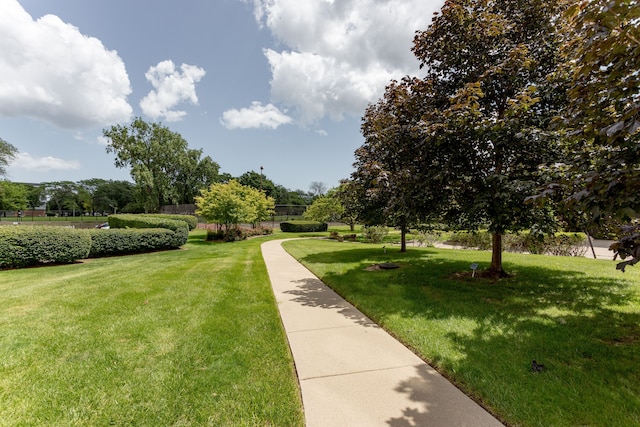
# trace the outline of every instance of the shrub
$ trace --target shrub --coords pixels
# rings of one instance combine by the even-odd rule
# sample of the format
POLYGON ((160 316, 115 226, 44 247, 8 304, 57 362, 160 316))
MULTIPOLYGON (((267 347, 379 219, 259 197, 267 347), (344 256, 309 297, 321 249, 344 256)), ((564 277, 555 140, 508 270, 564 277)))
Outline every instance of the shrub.
POLYGON ((174 238, 170 248, 177 248, 185 244, 188 238, 189 227, 186 221, 182 220, 178 221, 173 219, 169 219, 167 215, 118 214, 109 216, 109 223, 112 228, 163 228, 168 229, 174 232, 174 238))
POLYGON ((448 240, 448 243, 456 246, 460 246, 464 248, 473 248, 483 250, 491 249, 492 245, 492 240, 491 235, 487 232, 456 232, 451 234, 448 240))
POLYGON ((198 222, 198 218, 192 215, 170 214, 139 214, 136 216, 154 218, 169 219, 179 221, 185 221, 189 227, 189 231, 194 230, 197 226, 198 222))
POLYGON ((415 233, 413 237, 414 241, 418 243, 416 244, 419 246, 434 247, 435 243, 441 241, 442 237, 442 232, 431 231, 421 230, 415 233))
MULTIPOLYGON (((584 256, 587 250, 586 244, 586 236, 582 233, 557 233, 553 235, 539 235, 528 233, 520 234, 507 234, 503 235, 503 250, 510 252, 527 252, 533 254, 544 254, 564 256, 584 256)), ((448 239, 447 243, 466 248, 471 248, 483 250, 491 249, 492 245, 492 235, 484 230, 483 232, 457 232, 452 234, 448 239)))
POLYGON ((148 252, 174 248, 175 233, 168 229, 156 229, 147 228, 143 229, 112 229, 100 230, 96 229, 88 230, 91 237, 91 249, 89 255, 90 258, 148 252))
POLYGON ((328 224, 315 221, 310 221, 294 220, 280 223, 280 227, 281 231, 286 232, 326 232, 328 229, 328 224))
POLYGON ((268 227, 242 228, 244 227, 233 227, 225 231, 222 229, 215 230, 207 229, 207 241, 222 241, 229 242, 243 240, 253 236, 259 236, 272 234, 273 232, 272 228, 268 227))
POLYGON ((80 259, 87 258, 91 247, 91 239, 86 230, 77 230, 68 228, 39 226, 29 227, 7 227, 0 227, 0 268, 17 268, 49 263, 72 263, 80 259))
POLYGON ((388 227, 384 226, 364 226, 363 229, 363 233, 365 240, 371 243, 383 243, 384 239, 388 234, 388 227))

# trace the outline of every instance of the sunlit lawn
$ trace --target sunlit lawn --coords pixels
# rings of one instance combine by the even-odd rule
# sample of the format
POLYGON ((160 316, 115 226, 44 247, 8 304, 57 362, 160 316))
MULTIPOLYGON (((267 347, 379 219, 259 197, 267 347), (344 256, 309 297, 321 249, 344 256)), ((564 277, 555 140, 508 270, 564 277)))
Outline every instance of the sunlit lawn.
POLYGON ((353 304, 409 346, 502 420, 511 425, 536 426, 619 426, 640 425, 640 267, 628 268, 626 273, 619 272, 612 261, 533 255, 505 254, 505 267, 514 276, 498 283, 470 277, 454 278, 455 273, 467 273, 474 262, 486 267, 490 260, 490 252, 412 248, 405 254, 387 246, 386 255, 381 245, 305 240, 285 242, 285 248, 353 304), (401 267, 395 270, 368 271, 364 269, 380 262, 397 262, 401 267), (531 371, 532 359, 546 366, 540 374, 531 371))
POLYGON ((260 251, 262 239, 226 244, 204 243, 203 232, 194 232, 184 250, 93 260, 80 264, 0 272, 0 425, 49 426, 125 425, 148 426, 242 426, 253 425, 294 426, 303 424, 302 410, 292 361, 260 251))

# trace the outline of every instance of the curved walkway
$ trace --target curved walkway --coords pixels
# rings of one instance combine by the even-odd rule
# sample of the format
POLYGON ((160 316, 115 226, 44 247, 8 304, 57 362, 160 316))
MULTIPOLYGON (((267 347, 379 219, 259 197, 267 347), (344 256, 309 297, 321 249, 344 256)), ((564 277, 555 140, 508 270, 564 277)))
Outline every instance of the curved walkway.
POLYGON ((357 426, 448 426, 472 426, 477 427, 502 426, 502 424, 404 346, 330 289, 282 248, 282 240, 264 242, 261 248, 297 370, 305 413, 306 427, 357 426))

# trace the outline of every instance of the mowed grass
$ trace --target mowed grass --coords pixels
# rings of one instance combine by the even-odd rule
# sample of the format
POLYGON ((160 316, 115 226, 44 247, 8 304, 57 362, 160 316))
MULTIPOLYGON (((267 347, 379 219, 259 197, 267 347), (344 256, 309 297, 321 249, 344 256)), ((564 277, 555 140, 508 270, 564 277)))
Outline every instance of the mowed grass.
POLYGON ((421 248, 411 248, 404 254, 394 247, 383 250, 382 246, 312 240, 285 242, 285 248, 339 293, 383 327, 401 340, 504 422, 516 426, 640 426, 640 267, 629 267, 626 273, 617 272, 613 261, 506 253, 504 266, 514 277, 496 282, 456 274, 469 272, 471 262, 487 268, 490 260, 490 252, 421 248), (380 262, 393 262, 400 265, 400 269, 371 271, 365 269, 380 262), (531 372, 532 359, 546 366, 540 374, 531 372))
POLYGON ((85 426, 89 425, 184 426, 294 426, 303 424, 303 416, 294 368, 260 251, 261 239, 229 244, 205 243, 203 232, 195 231, 183 250, 92 260, 81 264, 6 271, 0 271, 0 425, 44 425, 85 426))

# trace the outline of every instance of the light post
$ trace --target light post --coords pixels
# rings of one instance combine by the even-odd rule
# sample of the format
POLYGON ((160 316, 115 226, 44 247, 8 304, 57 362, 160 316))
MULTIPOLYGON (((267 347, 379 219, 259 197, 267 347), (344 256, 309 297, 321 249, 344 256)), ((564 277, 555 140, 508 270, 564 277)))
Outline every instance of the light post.
POLYGON ((263 166, 260 166, 260 191, 262 191, 263 187, 262 189, 263 172, 263 168, 264 170, 263 166))

